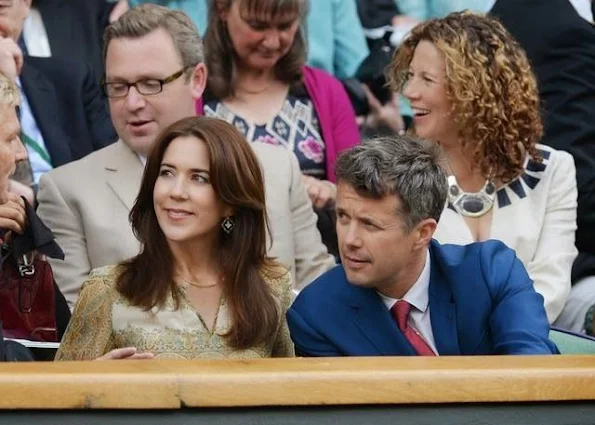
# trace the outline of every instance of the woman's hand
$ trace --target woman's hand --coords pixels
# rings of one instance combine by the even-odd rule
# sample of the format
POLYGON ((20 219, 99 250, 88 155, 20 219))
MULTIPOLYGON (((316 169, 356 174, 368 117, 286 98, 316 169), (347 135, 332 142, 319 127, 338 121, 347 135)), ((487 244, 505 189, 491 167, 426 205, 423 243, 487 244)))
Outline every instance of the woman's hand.
POLYGON ((154 355, 151 353, 137 353, 137 349, 134 347, 125 347, 112 350, 100 357, 95 360, 119 360, 123 359, 130 360, 150 360, 154 358, 154 355))
POLYGON ((0 205, 0 228, 12 231, 19 234, 23 234, 26 224, 26 219, 25 202, 19 195, 9 192, 8 195, 8 201, 0 205))
POLYGON ((309 196, 315 208, 323 208, 334 204, 336 197, 336 185, 329 181, 325 180, 320 180, 310 176, 302 175, 304 185, 309 196))

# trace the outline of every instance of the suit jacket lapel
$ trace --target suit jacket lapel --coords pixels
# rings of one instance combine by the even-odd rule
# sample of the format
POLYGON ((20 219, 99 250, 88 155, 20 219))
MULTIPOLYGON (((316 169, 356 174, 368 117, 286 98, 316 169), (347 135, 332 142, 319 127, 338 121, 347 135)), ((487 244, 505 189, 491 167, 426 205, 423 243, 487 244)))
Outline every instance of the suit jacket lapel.
POLYGON ((105 166, 106 174, 106 181, 108 185, 130 211, 137 197, 140 187, 144 168, 142 163, 136 153, 131 150, 122 140, 118 140, 113 146, 113 151, 106 162, 105 166))
POLYGON ((456 310, 450 286, 443 273, 441 268, 439 255, 436 251, 436 243, 434 241, 430 247, 431 263, 431 273, 429 289, 429 300, 430 316, 435 345, 439 355, 461 355, 458 340, 458 334, 456 318, 456 310))
POLYGON ((355 324, 366 338, 368 339, 381 355, 414 355, 416 354, 411 346, 400 331, 390 313, 375 290, 371 289, 358 287, 348 284, 351 291, 351 306, 357 310, 354 320, 355 324))
POLYGON ((28 63, 26 57, 20 77, 24 92, 36 123, 43 137, 45 146, 51 158, 53 167, 56 167, 72 160, 72 154, 70 150, 70 141, 59 125, 63 122, 57 113, 58 109, 55 106, 58 102, 53 85, 34 67, 28 63))

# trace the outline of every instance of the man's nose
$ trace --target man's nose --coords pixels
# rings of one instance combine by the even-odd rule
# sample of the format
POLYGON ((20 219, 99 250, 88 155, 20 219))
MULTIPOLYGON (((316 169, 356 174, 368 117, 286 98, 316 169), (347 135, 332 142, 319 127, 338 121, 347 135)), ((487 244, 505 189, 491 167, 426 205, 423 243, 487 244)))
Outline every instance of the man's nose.
POLYGON ((27 159, 28 155, 28 153, 25 146, 23 142, 19 140, 17 143, 14 143, 15 151, 14 150, 15 158, 15 162, 18 162, 27 159))
POLYGON ((136 110, 144 107, 145 103, 145 97, 137 91, 136 87, 131 86, 128 93, 126 97, 126 106, 131 110, 136 110))
POLYGON ((358 229, 356 224, 354 223, 349 225, 344 233, 344 237, 343 242, 348 246, 357 248, 361 246, 361 237, 358 229))

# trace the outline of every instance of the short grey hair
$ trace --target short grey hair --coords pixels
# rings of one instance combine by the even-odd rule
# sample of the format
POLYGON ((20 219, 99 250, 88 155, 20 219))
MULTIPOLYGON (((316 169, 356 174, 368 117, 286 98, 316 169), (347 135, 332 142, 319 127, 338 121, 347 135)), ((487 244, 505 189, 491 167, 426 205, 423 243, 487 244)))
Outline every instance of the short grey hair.
POLYGON ((20 95, 19 90, 13 81, 12 81, 7 77, 4 74, 0 73, 0 104, 5 106, 14 107, 20 104, 20 95))
POLYGON ((402 217, 408 232, 424 219, 432 218, 438 221, 445 206, 447 195, 447 178, 440 164, 439 148, 406 136, 396 136, 379 137, 367 140, 342 153, 334 164, 338 183, 347 183, 361 196, 377 199, 387 196, 396 195, 400 201, 401 207, 396 213, 402 217))
POLYGON ((109 44, 112 40, 120 38, 139 38, 159 29, 165 30, 171 37, 176 50, 181 57, 184 68, 194 67, 198 64, 204 62, 203 44, 196 26, 186 14, 178 10, 171 10, 162 6, 151 4, 143 4, 126 12, 117 20, 109 25, 104 32, 104 61, 107 55, 109 44))

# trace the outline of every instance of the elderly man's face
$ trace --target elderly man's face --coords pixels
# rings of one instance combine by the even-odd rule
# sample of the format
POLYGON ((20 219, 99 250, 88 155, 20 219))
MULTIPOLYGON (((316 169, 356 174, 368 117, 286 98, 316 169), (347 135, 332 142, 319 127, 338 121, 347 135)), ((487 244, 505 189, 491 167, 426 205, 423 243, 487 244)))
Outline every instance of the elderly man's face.
POLYGON ((13 39, 15 41, 17 41, 23 29, 24 22, 28 15, 31 4, 31 0, 0 0, 0 36, 13 39))
POLYGON ((8 185, 10 176, 14 173, 17 161, 23 160, 27 158, 27 152, 19 137, 20 129, 19 121, 17 116, 15 107, 6 105, 0 105, 0 198, 0 203, 6 202, 8 194, 8 185))
MULTIPOLYGON (((206 67, 200 63, 193 71, 190 79, 184 75, 167 84, 163 85, 161 93, 150 95, 142 94, 134 87, 130 87, 127 96, 108 99, 112 121, 120 138, 135 152, 146 155, 159 134, 169 126, 180 119, 195 115, 195 100, 201 96, 206 83, 206 67)), ((163 80, 183 69, 182 59, 176 50, 171 36, 164 29, 158 29, 140 38, 120 38, 112 40, 109 44, 106 56, 106 83, 132 83, 149 80, 163 80)))
POLYGON ((347 183, 339 181, 337 188, 336 210, 337 214, 337 232, 340 255, 347 278, 350 283, 357 286, 375 288, 388 295, 394 292, 402 282, 407 282, 414 264, 420 260, 419 235, 417 231, 407 232, 403 219, 396 212, 400 210, 400 202, 396 195, 386 196, 381 199, 373 199, 361 196, 347 183))

